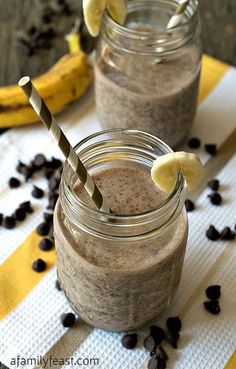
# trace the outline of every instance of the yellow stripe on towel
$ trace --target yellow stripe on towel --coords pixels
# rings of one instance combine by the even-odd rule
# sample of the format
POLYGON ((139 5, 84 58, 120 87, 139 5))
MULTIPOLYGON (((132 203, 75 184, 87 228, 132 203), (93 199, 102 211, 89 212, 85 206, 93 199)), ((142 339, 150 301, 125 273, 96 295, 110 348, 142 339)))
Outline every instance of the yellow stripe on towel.
MULTIPOLYGON (((55 264, 55 255, 54 251, 47 252, 43 252, 38 249, 38 243, 40 239, 34 231, 0 267, 0 320, 8 314, 18 305, 37 284, 45 274, 55 264), (36 273, 31 268, 32 263, 36 258, 41 258, 46 261, 48 266, 46 271, 42 273, 36 273)), ((199 100, 200 102, 212 91, 228 69, 229 69, 229 66, 225 64, 207 56, 203 56, 203 60, 202 73, 200 87, 199 100)))
POLYGON ((41 238, 34 231, 0 267, 0 319, 4 318, 9 313, 22 301, 33 288, 50 269, 55 263, 55 250, 44 252, 38 248, 38 244, 41 238), (38 273, 32 270, 32 263, 39 258, 43 259, 47 264, 47 268, 44 272, 38 273))
POLYGON ((226 365, 224 369, 236 369, 236 351, 235 351, 226 365))

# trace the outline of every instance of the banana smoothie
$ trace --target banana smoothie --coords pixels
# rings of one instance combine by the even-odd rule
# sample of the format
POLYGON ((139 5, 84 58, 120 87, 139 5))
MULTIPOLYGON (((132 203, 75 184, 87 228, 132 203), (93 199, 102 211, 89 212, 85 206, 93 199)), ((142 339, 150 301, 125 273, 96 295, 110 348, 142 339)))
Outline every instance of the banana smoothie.
MULTIPOLYGON (((60 202, 57 205, 54 220, 58 275, 61 285, 71 305, 81 318, 93 326, 112 331, 126 331, 134 329, 149 322, 164 310, 170 303, 177 289, 181 276, 188 231, 185 211, 179 204, 178 216, 173 219, 173 209, 167 201, 168 195, 158 189, 151 179, 150 172, 144 168, 132 167, 127 164, 126 168, 117 166, 99 171, 93 174, 93 178, 113 213, 113 222, 105 223, 94 218, 92 222, 87 213, 83 216, 72 222, 65 215, 60 202), (159 211, 159 216, 155 215, 155 211, 159 211)), ((94 207, 93 203, 79 182, 74 184, 74 195, 90 207, 94 207)))

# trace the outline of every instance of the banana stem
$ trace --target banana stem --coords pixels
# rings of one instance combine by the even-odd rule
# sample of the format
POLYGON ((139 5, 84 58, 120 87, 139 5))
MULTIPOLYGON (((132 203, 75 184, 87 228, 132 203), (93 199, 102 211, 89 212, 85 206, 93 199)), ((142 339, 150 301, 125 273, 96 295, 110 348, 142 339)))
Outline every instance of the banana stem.
POLYGON ((70 53, 75 53, 81 50, 80 37, 79 35, 74 33, 70 33, 65 37, 68 44, 68 46, 70 53))

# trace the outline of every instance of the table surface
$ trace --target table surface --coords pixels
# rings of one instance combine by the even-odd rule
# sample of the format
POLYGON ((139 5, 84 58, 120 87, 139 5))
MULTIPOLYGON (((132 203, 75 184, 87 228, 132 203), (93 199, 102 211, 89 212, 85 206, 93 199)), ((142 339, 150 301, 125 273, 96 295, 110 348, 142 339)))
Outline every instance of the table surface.
MULTIPOLYGON (((236 0, 213 0, 209 1, 205 0, 200 0, 200 8, 202 23, 202 38, 205 52, 230 64, 236 65, 236 21, 235 23, 236 15, 236 0)), ((0 363, 0 369, 6 369, 6 367, 0 363)), ((12 3, 15 0, 11 0, 12 3)), ((19 3, 17 0, 15 3, 19 3)), ((2 0, 0 0, 1 4, 2 0)))

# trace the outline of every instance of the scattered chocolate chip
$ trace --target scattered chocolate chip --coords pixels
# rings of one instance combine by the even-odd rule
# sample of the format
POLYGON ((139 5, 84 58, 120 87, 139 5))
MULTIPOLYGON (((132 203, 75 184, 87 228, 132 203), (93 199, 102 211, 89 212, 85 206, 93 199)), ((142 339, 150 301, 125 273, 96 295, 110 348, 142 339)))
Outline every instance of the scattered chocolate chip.
POLYGON ((59 196, 59 194, 55 193, 53 193, 53 194, 49 196, 49 205, 48 203, 47 209, 54 210, 57 200, 59 196))
POLYGON ((22 203, 19 205, 19 209, 20 208, 24 209, 26 213, 32 213, 33 211, 33 207, 32 209, 31 203, 30 201, 26 201, 22 203))
POLYGON ((179 333, 175 333, 175 332, 168 331, 166 334, 166 341, 175 349, 177 349, 178 341, 180 336, 179 333))
POLYGON ((54 176, 50 178, 49 181, 48 186, 51 191, 54 191, 58 189, 60 183, 60 179, 56 178, 54 176))
POLYGON ((48 237, 52 239, 53 241, 54 237, 54 228, 52 223, 50 226, 50 228, 48 233, 48 237))
POLYGON ((47 266, 45 261, 39 258, 40 259, 35 260, 32 265, 32 269, 37 272, 41 272, 45 271, 46 267, 47 266))
POLYGON ((56 280, 55 282, 55 286, 58 291, 61 291, 61 286, 59 280, 56 280))
POLYGON ((27 32, 29 36, 32 36, 36 33, 37 29, 35 26, 31 26, 28 31, 29 32, 27 32))
POLYGON ((42 17, 42 22, 46 24, 50 23, 52 19, 52 17, 51 16, 47 14, 43 14, 42 17))
POLYGON ((166 361, 168 360, 168 356, 166 352, 162 347, 163 346, 158 345, 156 348, 155 353, 157 357, 162 359, 166 361))
POLYGON ((218 300, 220 298, 221 294, 221 286, 219 285, 214 285, 207 287, 207 289, 205 290, 206 296, 209 298, 207 299, 214 300, 218 300))
POLYGON ((180 329, 181 331, 182 324, 180 319, 177 315, 176 317, 169 317, 166 322, 166 323, 168 330, 174 333, 179 333, 180 329))
POLYGON ((45 168, 44 174, 46 178, 46 179, 50 179, 53 175, 54 174, 54 170, 49 168, 45 168))
POLYGON ((137 336, 137 334, 125 334, 122 338, 121 342, 124 348, 125 347, 127 349, 132 349, 136 347, 138 339, 137 336))
POLYGON ((53 247, 53 242, 52 240, 48 238, 46 238, 42 239, 39 243, 39 248, 43 251, 50 251, 53 247))
POLYGON ((3 227, 5 227, 7 229, 13 229, 16 225, 16 219, 12 216, 7 216, 3 218, 3 223, 2 221, 3 227))
POLYGON ((47 223, 52 224, 53 222, 53 213, 49 213, 45 212, 43 215, 44 221, 47 223))
POLYGON ((164 338, 165 336, 165 332, 161 327, 154 325, 150 327, 150 336, 152 336, 154 338, 155 342, 156 345, 160 344, 164 338))
POLYGON ((49 232, 50 228, 49 224, 45 222, 43 222, 39 224, 36 229, 37 234, 41 236, 47 236, 49 232))
POLYGON ((220 313, 220 308, 218 300, 213 300, 215 301, 205 301, 204 304, 205 309, 212 314, 216 315, 220 313))
POLYGON ((228 241, 235 239, 235 234, 229 227, 225 227, 221 232, 220 235, 220 239, 223 240, 230 240, 228 241))
POLYGON ((185 207, 187 212, 191 212, 195 209, 195 205, 194 204, 190 199, 186 199, 185 202, 185 207))
POLYGON ((144 340, 143 344, 145 349, 149 352, 151 352, 155 350, 156 345, 155 338, 154 340, 153 336, 149 335, 150 336, 147 336, 144 340))
POLYGON ((207 186, 213 190, 213 191, 217 191, 219 188, 219 180, 215 179, 211 180, 207 183, 207 186))
POLYGON ((157 359, 154 355, 148 362, 148 366, 147 364, 148 369, 157 369, 158 361, 157 363, 157 359))
POLYGON ((206 144, 205 147, 206 152, 213 156, 217 154, 217 146, 214 144, 206 144))
POLYGON ((212 224, 206 232, 206 234, 207 238, 213 241, 215 241, 219 239, 220 237, 220 235, 216 228, 215 228, 212 224))
POLYGON ((34 164, 37 168, 41 168, 45 165, 46 161, 46 159, 44 155, 42 154, 37 154, 34 158, 33 162, 34 164))
POLYGON ((34 172, 34 168, 30 166, 24 166, 23 168, 22 166, 22 171, 21 173, 25 176, 25 180, 26 182, 33 176, 34 172))
POLYGON ((10 178, 8 183, 10 188, 18 188, 20 186, 20 182, 17 178, 13 177, 10 178))
POLYGON ((26 212, 23 208, 19 208, 15 210, 14 215, 15 219, 18 221, 23 221, 26 217, 26 212))
POLYGON ((209 196, 208 197, 213 205, 220 205, 222 201, 222 198, 220 194, 216 192, 212 194, 207 195, 209 196))
POLYGON ((23 170, 24 172, 23 168, 27 167, 26 166, 25 164, 20 161, 19 161, 16 167, 16 171, 22 174, 23 174, 23 170))
POLYGON ((57 158, 52 157, 51 161, 47 161, 47 164, 46 164, 48 168, 55 169, 57 169, 61 167, 62 165, 62 161, 59 159, 55 159, 57 158))
POLYGON ((160 358, 158 358, 158 360, 157 369, 166 369, 166 361, 164 359, 160 358))
POLYGON ((3 215, 4 214, 0 213, 0 227, 2 225, 3 221, 3 215))
POLYGON ((32 192, 31 193, 33 197, 39 199, 43 197, 44 195, 44 191, 38 187, 34 185, 33 188, 32 192))
POLYGON ((201 143, 199 139, 194 137, 195 138, 191 138, 188 143, 188 146, 193 149, 196 149, 200 147, 201 143))
POLYGON ((68 328, 72 326, 75 322, 76 318, 74 314, 72 313, 65 313, 67 314, 62 314, 61 317, 61 322, 64 327, 68 327, 68 328))

